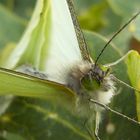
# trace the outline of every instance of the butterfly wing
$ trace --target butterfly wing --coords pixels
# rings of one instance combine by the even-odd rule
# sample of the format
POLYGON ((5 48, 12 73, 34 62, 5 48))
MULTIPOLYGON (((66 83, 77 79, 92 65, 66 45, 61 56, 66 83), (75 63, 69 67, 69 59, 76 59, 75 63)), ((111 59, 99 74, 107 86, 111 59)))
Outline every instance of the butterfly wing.
POLYGON ((22 96, 29 97, 34 97, 47 99, 48 98, 53 98, 57 96, 59 96, 69 98, 69 96, 72 100, 73 96, 73 92, 69 89, 64 86, 64 85, 54 82, 42 79, 29 75, 15 71, 3 68, 0 68, 0 95, 9 95, 9 93, 12 95, 22 96), (61 92, 58 92, 59 91, 61 92))
POLYGON ((41 0, 37 2, 36 7, 31 20, 23 36, 19 42, 16 47, 4 63, 3 67, 11 69, 14 69, 19 66, 25 64, 29 64, 34 67, 47 73, 49 80, 61 83, 65 83, 67 74, 71 67, 75 64, 80 62, 84 60, 90 61, 86 43, 85 42, 84 37, 77 21, 73 8, 72 2, 69 0, 63 0, 59 1, 57 0, 45 1, 41 0))
POLYGON ((65 83, 66 75, 68 71, 72 66, 73 65, 80 62, 81 61, 86 60, 90 61, 88 53, 86 44, 82 33, 76 18, 73 8, 73 6, 70 0, 61 0, 61 2, 57 0, 52 0, 51 2, 51 6, 52 12, 51 10, 52 18, 52 27, 50 46, 48 58, 46 64, 46 72, 50 78, 50 80, 52 80, 61 83, 65 83))

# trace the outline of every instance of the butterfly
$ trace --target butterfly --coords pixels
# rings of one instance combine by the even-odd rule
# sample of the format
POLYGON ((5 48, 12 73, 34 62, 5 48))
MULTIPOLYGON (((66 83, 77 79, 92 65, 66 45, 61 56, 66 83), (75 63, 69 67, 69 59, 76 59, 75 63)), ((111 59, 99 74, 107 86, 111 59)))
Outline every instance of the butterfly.
MULTIPOLYGON (((58 8, 59 2, 55 0, 55 5, 53 5, 57 12, 53 13, 53 17, 59 16, 61 20, 59 21, 63 23, 61 26, 66 26, 64 21, 69 21, 69 28, 66 28, 62 34, 58 27, 57 29, 56 24, 52 25, 55 32, 52 32, 53 39, 50 43, 50 47, 48 55, 48 61, 46 61, 45 66, 46 67, 45 74, 43 74, 35 70, 34 71, 21 67, 16 69, 20 72, 17 72, 2 68, 0 70, 2 73, 1 77, 5 75, 10 75, 12 79, 19 78, 22 82, 27 79, 37 82, 34 92, 36 89, 35 96, 40 96, 45 97, 45 92, 40 93, 37 89, 41 88, 49 92, 49 86, 45 87, 44 83, 48 84, 52 88, 56 89, 61 90, 70 94, 74 94, 76 97, 75 105, 78 113, 82 116, 86 116, 89 120, 84 124, 91 128, 89 128, 88 133, 92 136, 91 132, 93 125, 94 120, 95 122, 95 132, 93 137, 99 140, 98 132, 100 119, 100 114, 104 108, 113 112, 107 105, 111 100, 117 91, 116 82, 123 84, 133 89, 134 88, 126 84, 122 81, 117 78, 111 73, 110 68, 118 63, 124 59, 129 53, 124 56, 115 62, 111 63, 112 64, 100 65, 99 66, 98 61, 102 55, 102 54, 107 46, 118 33, 125 27, 135 18, 140 14, 138 13, 113 36, 110 40, 105 46, 98 56, 95 61, 91 57, 89 53, 87 45, 83 34, 81 30, 78 22, 76 16, 71 0, 66 0, 68 1, 63 0, 62 7, 64 6, 66 11, 65 11, 68 16, 61 16, 62 10, 58 8), (65 40, 69 40, 64 42, 64 38, 60 38, 63 36, 66 36, 65 40), (66 48, 61 47, 66 45, 66 48)), ((135 123, 139 124, 138 122, 132 119, 127 117, 127 118, 135 123)), ((3 84, 3 91, 6 88, 3 84)), ((115 113, 124 117, 124 116, 116 112, 115 113)), ((54 24, 56 19, 52 19, 54 24)), ((8 59, 10 60, 14 57, 12 56, 8 59)), ((57 96, 56 94, 53 95, 57 96)))

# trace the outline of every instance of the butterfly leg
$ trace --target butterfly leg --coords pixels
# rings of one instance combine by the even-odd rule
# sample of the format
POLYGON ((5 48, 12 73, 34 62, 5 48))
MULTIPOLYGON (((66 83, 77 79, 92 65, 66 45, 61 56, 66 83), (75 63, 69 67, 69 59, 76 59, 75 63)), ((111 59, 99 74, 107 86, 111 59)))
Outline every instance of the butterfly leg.
POLYGON ((139 126, 140 126, 140 122, 137 121, 119 112, 112 109, 108 106, 97 101, 93 99, 90 99, 90 103, 91 102, 98 105, 103 108, 106 109, 106 110, 111 112, 121 117, 126 119, 131 122, 133 122, 133 123, 138 125, 139 126))
POLYGON ((84 125, 87 131, 87 132, 91 138, 93 140, 100 140, 99 136, 98 135, 99 127, 100 117, 100 113, 98 112, 96 112, 96 113, 95 117, 96 116, 95 120, 91 121, 87 120, 85 120, 84 125), (93 124, 92 126, 93 123, 94 121, 94 130, 93 128, 93 124))
POLYGON ((98 135, 99 129, 100 117, 100 112, 96 112, 95 125, 95 133, 94 131, 96 139, 99 140, 100 140, 99 136, 98 135))
POLYGON ((125 59, 132 51, 127 52, 124 56, 121 57, 121 58, 114 62, 107 64, 103 65, 106 67, 111 67, 118 64, 119 63, 125 59))

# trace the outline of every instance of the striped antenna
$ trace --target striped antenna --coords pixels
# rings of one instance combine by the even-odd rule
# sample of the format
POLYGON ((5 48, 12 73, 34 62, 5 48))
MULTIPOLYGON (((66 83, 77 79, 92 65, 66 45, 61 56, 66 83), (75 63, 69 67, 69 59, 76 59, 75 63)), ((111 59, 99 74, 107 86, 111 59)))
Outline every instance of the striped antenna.
POLYGON ((91 60, 89 52, 86 41, 85 40, 84 36, 78 21, 77 18, 74 8, 74 6, 72 0, 67 0, 67 5, 68 3, 69 10, 71 14, 71 16, 75 30, 77 38, 79 45, 80 50, 82 54, 83 60, 85 60, 91 62, 93 61, 91 60))

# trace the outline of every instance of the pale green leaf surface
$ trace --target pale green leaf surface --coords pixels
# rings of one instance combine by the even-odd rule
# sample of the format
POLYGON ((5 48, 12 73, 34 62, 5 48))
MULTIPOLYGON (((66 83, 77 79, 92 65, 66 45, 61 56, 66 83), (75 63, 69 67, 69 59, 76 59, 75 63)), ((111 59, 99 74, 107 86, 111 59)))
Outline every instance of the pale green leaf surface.
POLYGON ((126 1, 120 0, 107 0, 109 4, 112 9, 113 10, 118 14, 121 16, 125 16, 124 17, 129 15, 130 17, 130 14, 140 11, 139 10, 140 1, 138 0, 133 0, 133 1, 131 0, 127 0, 127 4, 126 1))
POLYGON ((74 1, 74 3, 76 10, 77 13, 83 13, 81 12, 85 11, 89 8, 90 8, 91 5, 98 3, 98 0, 86 0, 88 1, 82 0, 76 0, 78 1, 74 1))
MULTIPOLYGON (((140 90, 140 55, 135 51, 134 51, 130 54, 129 55, 126 61, 127 64, 127 68, 129 69, 127 69, 130 81, 131 81, 132 86, 139 90, 140 90)), ((137 113, 139 121, 140 121, 140 92, 136 92, 136 103, 137 113)))
POLYGON ((5 7, 0 4, 0 49, 4 47, 10 42, 17 42, 19 39, 25 27, 26 23, 25 21, 12 13, 9 12, 11 11, 8 11, 5 7))
POLYGON ((140 27, 139 29, 140 25, 139 27, 140 23, 140 16, 134 21, 136 22, 132 22, 129 27, 129 30, 130 32, 133 36, 135 38, 139 41, 140 41, 140 27))
POLYGON ((3 132, 3 138, 6 140, 26 140, 24 138, 19 135, 15 133, 16 134, 8 132, 4 131, 6 132, 3 132))
POLYGON ((53 106, 51 102, 47 102, 42 100, 36 100, 16 98, 9 108, 5 114, 0 117, 0 123, 1 121, 0 130, 3 130, 11 132, 20 135, 24 138, 26 139, 30 139, 41 140, 39 139, 55 140, 59 139, 64 140, 67 138, 67 140, 72 140, 70 139, 79 140, 90 140, 90 138, 87 133, 84 132, 83 120, 82 119, 72 115, 71 113, 64 109, 64 107, 62 108, 59 106, 53 106))
POLYGON ((95 1, 93 5, 90 5, 90 7, 84 10, 80 13, 79 14, 78 18, 81 26, 83 29, 93 30, 97 30, 102 28, 106 23, 106 18, 104 16, 104 12, 107 10, 108 6, 107 8, 107 3, 105 1, 101 1, 97 3, 97 1, 96 3, 95 1))
POLYGON ((22 1, 14 0, 1 0, 0 3, 4 5, 11 13, 14 13, 20 17, 22 17, 24 19, 30 19, 33 9, 33 8, 35 4, 36 0, 29 0, 31 1, 27 0, 22 1))

